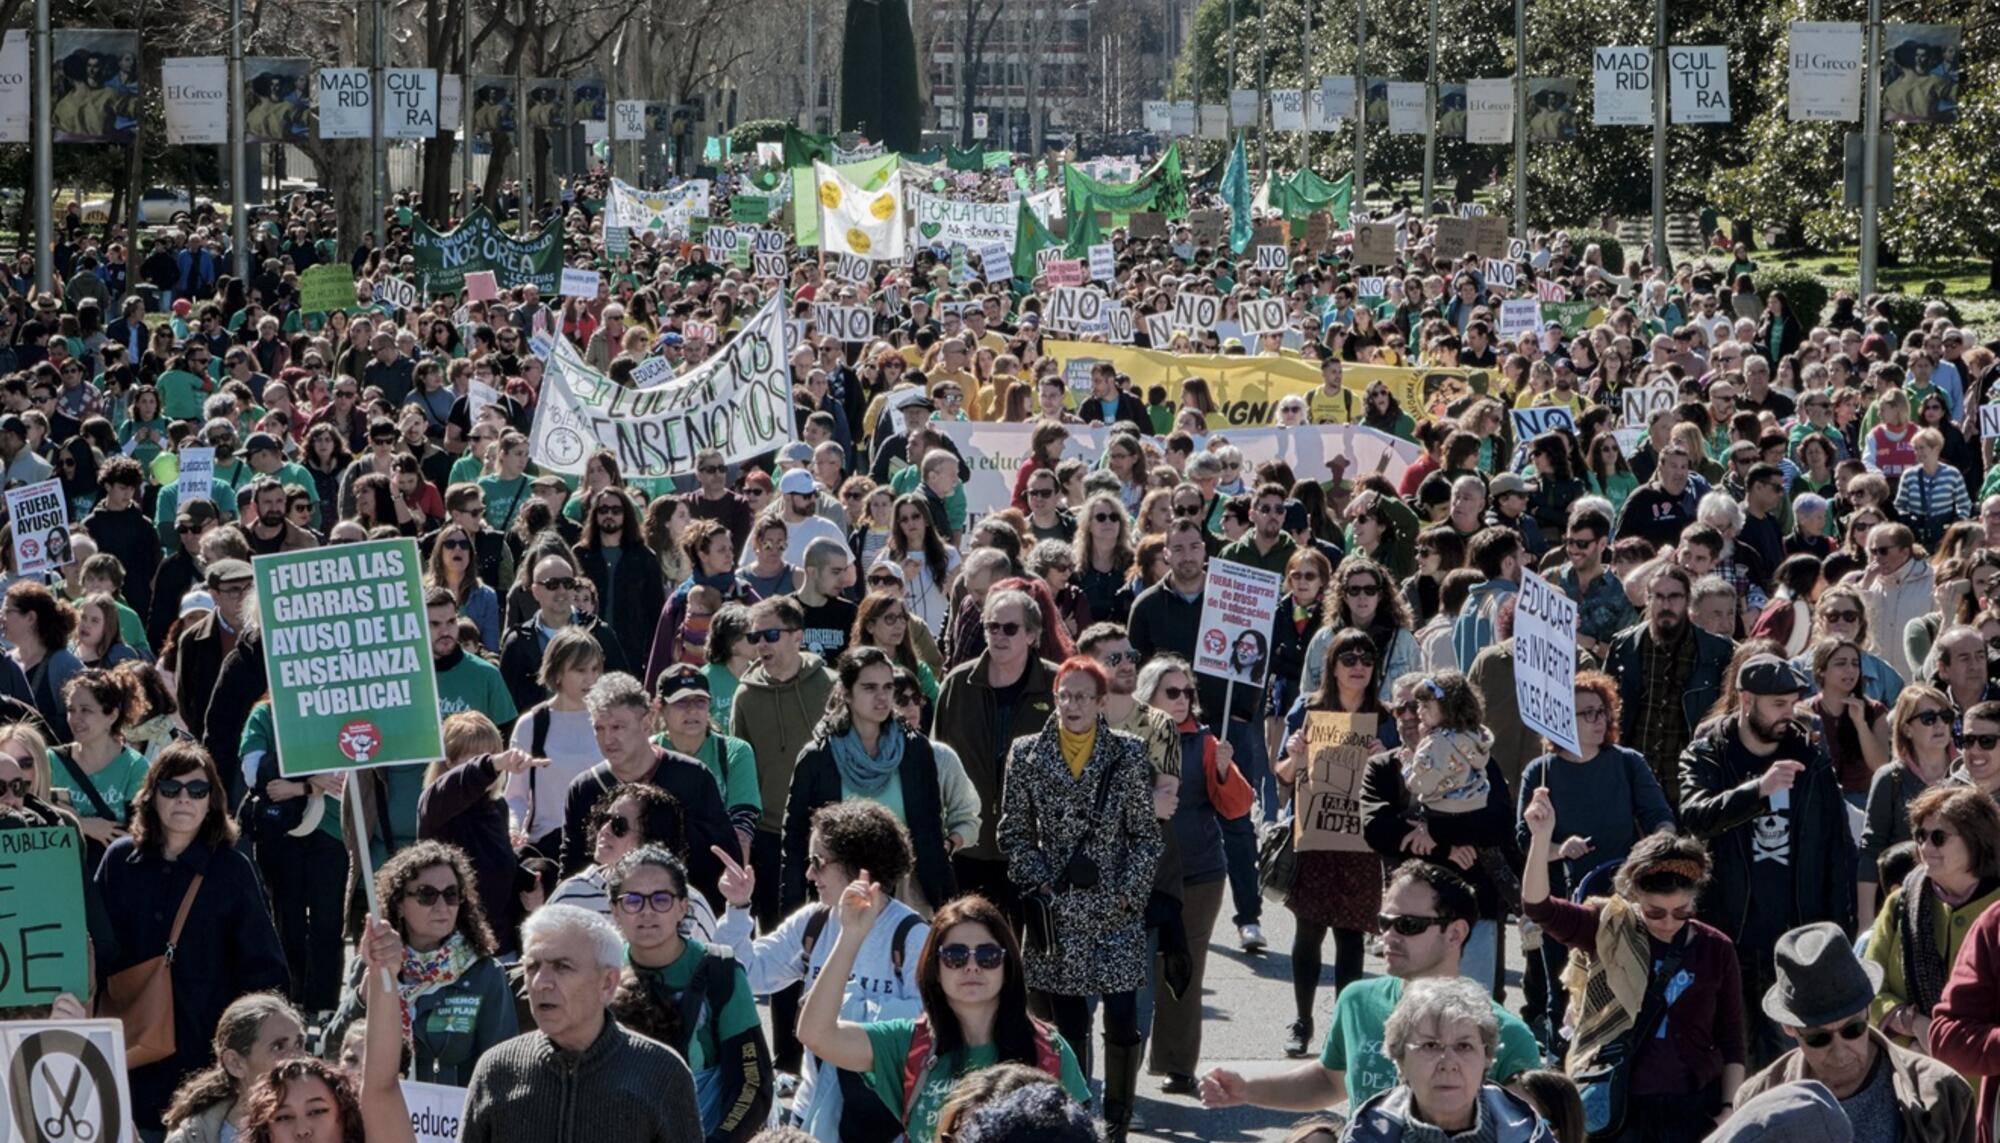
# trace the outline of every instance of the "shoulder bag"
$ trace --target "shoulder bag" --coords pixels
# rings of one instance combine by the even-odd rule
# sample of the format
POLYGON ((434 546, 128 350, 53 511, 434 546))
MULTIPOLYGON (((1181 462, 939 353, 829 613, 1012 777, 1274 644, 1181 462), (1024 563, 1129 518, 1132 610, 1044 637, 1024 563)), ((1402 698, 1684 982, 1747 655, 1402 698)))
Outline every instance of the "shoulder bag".
POLYGON ((197 874, 183 895, 163 953, 109 976, 100 1003, 100 1015, 121 1020, 124 1030, 127 1066, 134 1068, 168 1058, 176 1052, 175 1018, 171 969, 176 953, 176 947, 205 875, 197 874))
POLYGON ((1097 887, 1100 872, 1084 851, 1102 818, 1112 783, 1121 765, 1114 760, 1106 766, 1097 791, 1093 816, 1083 836, 1076 844, 1051 890, 1035 889, 1021 895, 1024 947, 1043 954, 1056 955, 1058 950, 1058 938, 1054 906, 1055 894, 1071 888, 1087 890, 1097 887))

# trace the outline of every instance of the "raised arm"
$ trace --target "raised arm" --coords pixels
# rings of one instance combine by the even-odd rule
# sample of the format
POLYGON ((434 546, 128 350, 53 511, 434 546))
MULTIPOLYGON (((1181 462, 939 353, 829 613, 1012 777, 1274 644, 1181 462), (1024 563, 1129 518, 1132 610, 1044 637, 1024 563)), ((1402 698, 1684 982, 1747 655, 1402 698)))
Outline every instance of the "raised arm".
POLYGON ((822 1059, 845 1071, 866 1072, 873 1062, 873 1049, 864 1025, 839 1018, 839 1014, 858 952, 889 899, 886 891, 871 881, 867 870, 862 870, 843 892, 838 906, 841 929, 818 977, 808 994, 798 1017, 798 1040, 822 1059))
POLYGON ((391 983, 394 966, 400 965, 403 953, 402 940, 393 927, 372 917, 367 918, 362 950, 367 967, 361 985, 366 997, 367 1027, 360 1101, 365 1137, 373 1143, 417 1143, 400 1083, 399 1066, 403 1050, 401 999, 391 983))

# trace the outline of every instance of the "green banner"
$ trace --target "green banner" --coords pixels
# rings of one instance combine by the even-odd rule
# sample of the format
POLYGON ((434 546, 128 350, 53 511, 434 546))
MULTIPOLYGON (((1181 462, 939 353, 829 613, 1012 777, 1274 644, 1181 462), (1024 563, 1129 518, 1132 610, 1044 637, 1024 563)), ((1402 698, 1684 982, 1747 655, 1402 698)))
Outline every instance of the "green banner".
POLYGON ((1288 220, 1297 221, 1305 220, 1313 213, 1324 210, 1329 213, 1333 226, 1344 229, 1349 224, 1352 174, 1330 182, 1308 169, 1299 171, 1290 176, 1274 175, 1268 181, 1268 206, 1288 220))
POLYGON ((738 194, 732 197, 730 204, 730 215, 733 222, 762 226, 768 223, 771 209, 770 197, 763 195, 738 194))
POLYGON ((258 556, 253 563, 261 614, 267 678, 282 773, 289 777, 342 769, 434 761, 444 754, 419 555, 414 539, 395 539, 258 556))
POLYGON ((832 163, 834 156, 834 138, 829 135, 821 135, 802 131, 791 125, 786 125, 782 139, 784 162, 788 168, 810 167, 814 160, 832 163))
POLYGON ((1068 230, 1067 251, 1070 257, 1085 257, 1089 247, 1105 241, 1097 217, 1100 212, 1127 215, 1140 212, 1157 212, 1176 219, 1187 213, 1187 196, 1178 143, 1171 145, 1158 162, 1132 183, 1110 183, 1094 178, 1073 165, 1066 165, 1063 172, 1068 230))
POLYGON ((352 268, 346 264, 324 263, 309 268, 299 276, 300 308, 307 313, 328 313, 338 310, 346 310, 356 305, 355 282, 352 268))
POLYGON ((418 278, 430 294, 462 292, 466 273, 491 270, 502 289, 534 284, 546 299, 558 296, 563 259, 561 230, 552 228, 533 240, 521 241, 504 232, 493 215, 482 206, 475 208, 458 227, 440 233, 419 217, 410 237, 418 278))
POLYGON ((0 1008, 35 1006, 46 1008, 59 994, 68 993, 82 1000, 90 995, 91 979, 84 908, 82 839, 72 827, 0 830, 0 1008))

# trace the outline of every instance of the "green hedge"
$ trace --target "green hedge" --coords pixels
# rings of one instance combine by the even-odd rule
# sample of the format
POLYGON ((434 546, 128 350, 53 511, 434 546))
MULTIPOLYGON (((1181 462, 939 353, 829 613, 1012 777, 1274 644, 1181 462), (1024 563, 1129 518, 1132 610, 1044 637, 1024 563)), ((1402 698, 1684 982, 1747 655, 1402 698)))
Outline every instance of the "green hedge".
POLYGON ((1625 268, 1625 254, 1621 242, 1615 234, 1601 230, 1583 230, 1570 232, 1571 249, 1580 258, 1586 247, 1594 243, 1600 247, 1605 269, 1615 275, 1623 275, 1625 268))
POLYGON ((1791 310, 1806 327, 1819 323, 1832 294, 1820 277, 1801 269, 1778 268, 1757 271, 1753 276, 1753 286, 1760 297, 1767 297, 1772 290, 1782 290, 1791 310))
POLYGON ((1915 328, 1923 320, 1925 308, 1932 302, 1942 303, 1953 326, 1962 324, 1961 314, 1957 306, 1949 299, 1935 296, 1917 296, 1899 293, 1881 295, 1881 308, 1895 330, 1900 333, 1915 328))

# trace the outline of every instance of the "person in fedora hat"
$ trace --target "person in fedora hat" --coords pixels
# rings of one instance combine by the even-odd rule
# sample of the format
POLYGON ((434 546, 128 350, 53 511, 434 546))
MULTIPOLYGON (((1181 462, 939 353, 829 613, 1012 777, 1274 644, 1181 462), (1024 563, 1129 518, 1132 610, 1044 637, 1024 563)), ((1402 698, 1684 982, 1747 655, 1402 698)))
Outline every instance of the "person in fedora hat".
MULTIPOLYGON (((1824 748, 1799 726, 1794 712, 1805 681, 1790 663, 1776 655, 1758 653, 1745 660, 1736 671, 1737 695, 1727 713, 1706 723, 1679 757, 1680 826, 1711 846, 1715 875, 1701 899, 1701 916, 1737 942, 1747 1014, 1774 980, 1773 953, 1782 935, 1795 927, 1828 920, 1850 935, 1856 925, 1856 849, 1837 775, 1824 748)), ((1774 1021, 1750 1019, 1751 1066, 1763 1067, 1785 1049, 1774 1021)))
POLYGON ((1897 1045, 1869 1023, 1869 1007, 1882 985, 1883 967, 1857 957, 1846 933, 1836 924, 1821 921, 1784 932, 1774 949, 1775 979, 1762 998, 1762 1012, 1799 1043, 1741 1086, 1737 1093, 1738 1105, 1782 1084, 1812 1081, 1825 1085, 1854 1127, 1854 1138, 1909 1143, 1952 1143, 1973 1138, 1974 1107, 1970 1085, 1947 1065, 1897 1045))

